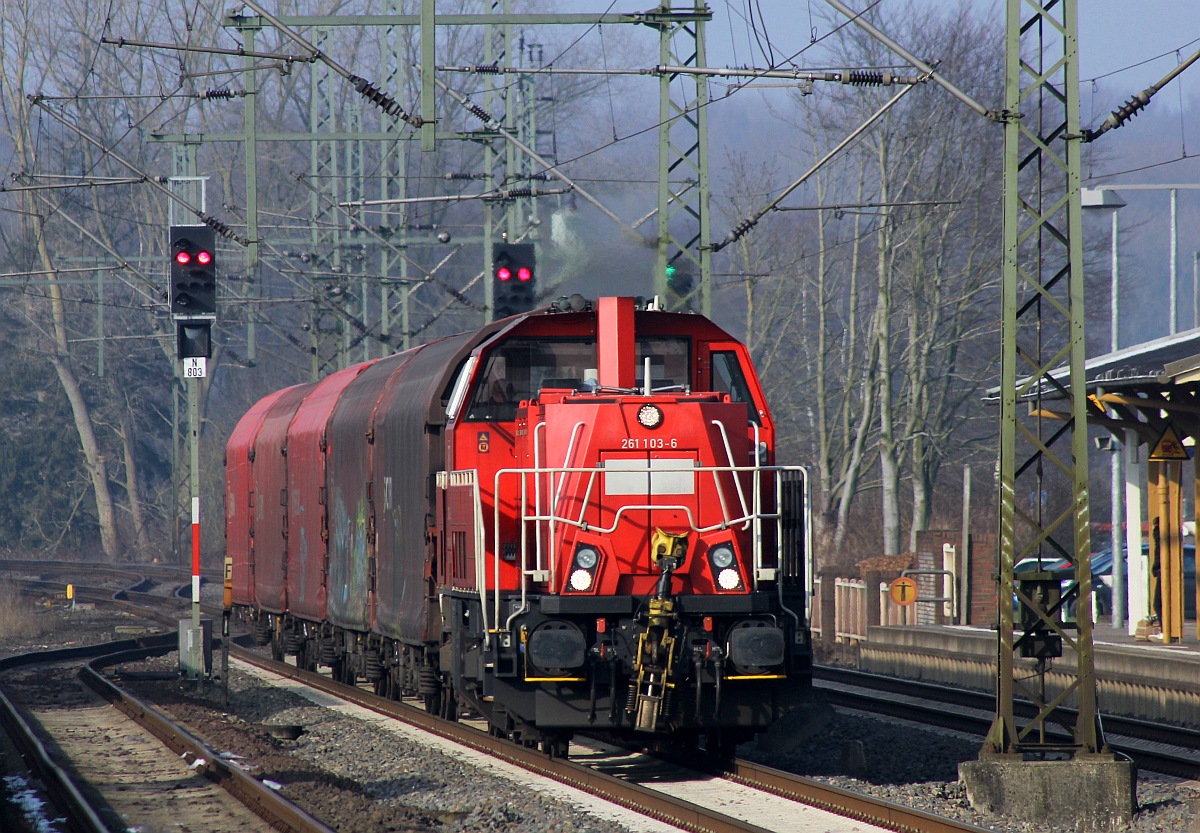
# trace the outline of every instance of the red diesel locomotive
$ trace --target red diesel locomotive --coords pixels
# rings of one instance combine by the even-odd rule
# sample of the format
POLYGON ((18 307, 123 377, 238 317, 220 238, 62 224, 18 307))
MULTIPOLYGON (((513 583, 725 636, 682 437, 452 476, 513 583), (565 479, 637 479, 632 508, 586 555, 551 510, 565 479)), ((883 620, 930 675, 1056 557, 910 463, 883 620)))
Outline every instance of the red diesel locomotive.
POLYGON ((253 406, 234 429, 227 446, 226 543, 233 567, 233 599, 260 643, 310 669, 325 665, 342 681, 371 680, 380 694, 424 697, 426 707, 452 718, 467 708, 484 715, 495 732, 561 752, 573 732, 582 729, 724 749, 760 731, 803 697, 810 683, 808 499, 804 470, 774 465, 776 431, 746 348, 704 317, 639 308, 631 298, 603 298, 593 307, 577 297, 571 302, 501 321, 271 394, 253 406))

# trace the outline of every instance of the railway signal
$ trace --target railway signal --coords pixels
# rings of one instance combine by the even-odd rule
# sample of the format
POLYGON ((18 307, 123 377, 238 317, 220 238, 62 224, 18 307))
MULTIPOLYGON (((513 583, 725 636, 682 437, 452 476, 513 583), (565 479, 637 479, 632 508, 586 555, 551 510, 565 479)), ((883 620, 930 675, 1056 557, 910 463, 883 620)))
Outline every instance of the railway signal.
POLYGON ((171 260, 169 294, 170 309, 173 318, 215 318, 216 308, 216 280, 217 262, 214 230, 204 226, 170 226, 169 249, 171 260))
POLYGON ((534 243, 500 243, 493 246, 492 262, 494 318, 503 318, 532 310, 536 296, 536 255, 534 243))
POLYGON ((665 271, 667 286, 674 295, 681 299, 686 297, 691 293, 694 286, 694 279, 690 271, 685 268, 681 269, 673 264, 667 264, 665 271))
POLYGON ((211 320, 200 320, 180 320, 176 322, 177 330, 177 355, 179 359, 211 358, 211 320))

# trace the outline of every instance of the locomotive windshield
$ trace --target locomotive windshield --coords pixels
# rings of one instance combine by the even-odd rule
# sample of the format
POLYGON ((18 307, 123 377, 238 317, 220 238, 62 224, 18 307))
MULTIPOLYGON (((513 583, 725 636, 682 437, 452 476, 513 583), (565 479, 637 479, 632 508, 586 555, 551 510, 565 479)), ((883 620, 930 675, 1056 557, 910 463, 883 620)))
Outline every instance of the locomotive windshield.
MULTIPOLYGON (((542 388, 580 388, 585 378, 585 371, 597 368, 597 348, 595 339, 511 338, 491 351, 487 356, 463 418, 474 421, 515 421, 519 401, 535 398, 542 388)), ((636 385, 642 387, 646 358, 650 360, 652 389, 682 388, 691 382, 690 339, 677 337, 645 337, 637 339, 636 385)))
POLYGON ((510 421, 516 419, 518 402, 536 397, 537 391, 545 387, 559 387, 574 388, 583 382, 585 369, 597 367, 595 339, 573 340, 514 338, 506 341, 489 355, 465 416, 466 420, 510 421))
POLYGON ((651 390, 657 390, 682 388, 691 385, 689 340, 685 338, 647 337, 637 339, 637 354, 636 383, 639 388, 644 387, 645 360, 649 357, 651 366, 650 374, 651 390))

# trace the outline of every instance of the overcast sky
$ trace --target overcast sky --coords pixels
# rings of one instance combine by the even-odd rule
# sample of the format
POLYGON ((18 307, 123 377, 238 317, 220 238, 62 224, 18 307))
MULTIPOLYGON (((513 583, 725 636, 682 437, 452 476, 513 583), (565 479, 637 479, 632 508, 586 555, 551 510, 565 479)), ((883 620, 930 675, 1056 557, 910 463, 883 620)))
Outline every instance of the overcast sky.
MULTIPOLYGON (((1185 49, 1185 56, 1200 47, 1200 2, 1192 0, 1078 0, 1081 78, 1090 79, 1171 52, 1170 58, 1161 58, 1122 74, 1121 78, 1140 89, 1161 78, 1174 64, 1174 50, 1185 49)), ((790 54, 803 46, 810 36, 810 11, 814 23, 819 23, 821 12, 830 7, 822 0, 758 0, 754 13, 760 8, 772 41, 776 47, 790 54)), ((749 62, 750 49, 746 21, 750 15, 750 0, 710 0, 715 19, 708 29, 711 63, 723 62, 736 53, 740 62, 749 62)), ((892 10, 901 11, 910 0, 882 0, 878 8, 885 19, 892 10)), ((914 0, 914 5, 953 8, 957 6, 956 0, 914 0)), ((995 2, 989 7, 998 24, 1003 23, 1004 3, 995 2)), ((866 0, 842 0, 851 8, 866 9, 866 0)), ((986 2, 978 2, 977 9, 988 9, 986 2)))

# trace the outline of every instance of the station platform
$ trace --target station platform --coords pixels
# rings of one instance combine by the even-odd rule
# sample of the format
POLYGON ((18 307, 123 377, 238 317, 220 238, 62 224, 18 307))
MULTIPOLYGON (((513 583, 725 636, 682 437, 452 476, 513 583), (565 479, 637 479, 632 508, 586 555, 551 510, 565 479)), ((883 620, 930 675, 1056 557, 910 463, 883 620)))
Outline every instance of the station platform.
MULTIPOLYGON (((1194 638, 1171 644, 1137 640, 1126 631, 1100 622, 1093 628, 1093 662, 1097 686, 1097 700, 1103 712, 1200 727, 1200 641, 1194 638)), ((994 629, 958 626, 877 626, 868 628, 867 639, 860 642, 855 652, 858 667, 864 671, 982 691, 994 691, 997 672, 997 635, 994 629)), ((1076 677, 1075 651, 1064 645, 1064 656, 1047 661, 1047 697, 1052 697, 1069 687, 1076 677)), ((1016 667, 1031 675, 1037 670, 1035 661, 1017 657, 1016 667)), ((1075 705, 1069 695, 1065 705, 1075 705)))
POLYGON ((1184 641, 1165 644, 1160 640, 1140 640, 1129 634, 1127 628, 1117 628, 1104 620, 1093 625, 1093 641, 1098 644, 1102 642, 1106 644, 1131 645, 1146 647, 1164 647, 1174 650, 1182 649, 1200 654, 1200 638, 1196 634, 1196 621, 1184 622, 1184 641))

